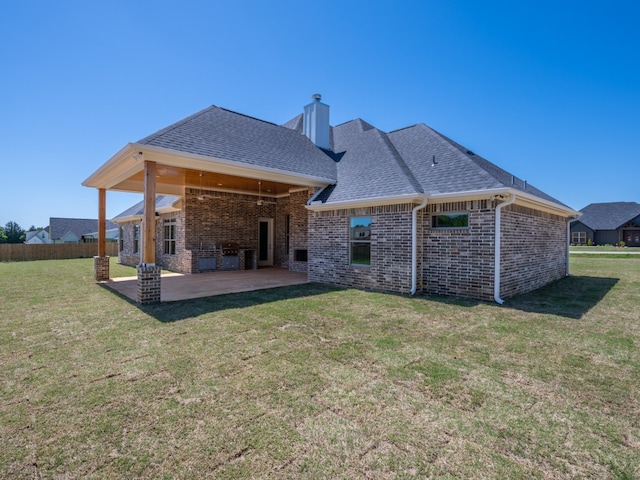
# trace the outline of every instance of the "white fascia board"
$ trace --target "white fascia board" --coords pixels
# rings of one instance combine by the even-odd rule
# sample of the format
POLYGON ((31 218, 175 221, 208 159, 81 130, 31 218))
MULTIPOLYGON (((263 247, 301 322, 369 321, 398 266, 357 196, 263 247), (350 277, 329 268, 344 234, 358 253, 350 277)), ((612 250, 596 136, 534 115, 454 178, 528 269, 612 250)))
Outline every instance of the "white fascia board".
POLYGON ((353 208, 359 208, 385 205, 409 203, 419 203, 427 197, 426 195, 418 193, 411 193, 413 194, 408 194, 386 197, 374 197, 370 198, 335 202, 326 203, 322 203, 319 201, 312 202, 305 207, 311 211, 318 211, 339 210, 353 208))
POLYGON ((108 188, 119 183, 133 174, 136 173, 144 168, 144 164, 141 157, 137 159, 133 157, 140 151, 135 149, 134 144, 129 143, 114 155, 82 183, 83 186, 97 188, 108 188))
POLYGON ((494 196, 505 196, 516 195, 516 204, 527 205, 540 210, 562 216, 572 216, 579 215, 579 212, 557 203, 549 201, 523 191, 506 187, 502 188, 472 191, 455 192, 429 195, 430 202, 444 201, 488 199, 494 196))
POLYGON ((323 187, 336 181, 333 179, 285 171, 268 167, 249 165, 233 161, 208 156, 177 151, 160 147, 136 144, 132 144, 135 151, 142 151, 146 160, 152 160, 167 166, 181 167, 187 169, 226 174, 248 178, 307 186, 323 187))

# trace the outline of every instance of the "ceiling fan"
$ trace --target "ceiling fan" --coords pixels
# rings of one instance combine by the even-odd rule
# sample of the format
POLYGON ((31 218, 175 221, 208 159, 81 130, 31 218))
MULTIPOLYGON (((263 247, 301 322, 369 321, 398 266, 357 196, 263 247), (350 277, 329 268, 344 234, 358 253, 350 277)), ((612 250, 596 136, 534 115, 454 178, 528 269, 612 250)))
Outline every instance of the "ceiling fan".
POLYGON ((213 195, 203 193, 203 187, 202 183, 204 175, 204 173, 200 171, 199 175, 200 179, 200 186, 198 192, 199 193, 195 195, 191 194, 190 196, 194 196, 200 201, 202 201, 206 199, 214 198, 213 195))
POLYGON ((259 192, 258 199, 256 202, 256 206, 261 206, 267 204, 275 205, 278 202, 272 201, 263 200, 261 193, 261 185, 262 183, 260 179, 258 182, 259 188, 259 192))

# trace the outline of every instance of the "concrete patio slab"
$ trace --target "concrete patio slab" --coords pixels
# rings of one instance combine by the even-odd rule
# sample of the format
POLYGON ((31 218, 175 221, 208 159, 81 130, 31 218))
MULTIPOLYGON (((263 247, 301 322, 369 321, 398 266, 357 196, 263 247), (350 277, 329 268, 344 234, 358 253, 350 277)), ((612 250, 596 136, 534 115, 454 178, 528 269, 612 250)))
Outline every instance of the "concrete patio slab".
MULTIPOLYGON (((272 267, 254 270, 225 271, 185 275, 169 272, 161 274, 161 301, 166 302, 249 291, 308 283, 307 273, 294 272, 284 269, 272 267)), ((111 289, 135 301, 137 300, 137 277, 123 277, 110 279, 104 283, 111 289)))

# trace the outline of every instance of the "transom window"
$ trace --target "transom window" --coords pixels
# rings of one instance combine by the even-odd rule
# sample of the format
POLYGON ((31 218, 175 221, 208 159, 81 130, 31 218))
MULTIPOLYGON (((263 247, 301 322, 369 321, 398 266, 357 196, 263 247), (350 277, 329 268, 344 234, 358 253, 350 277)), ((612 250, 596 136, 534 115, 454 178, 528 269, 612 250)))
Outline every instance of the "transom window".
POLYGON ((350 220, 350 262, 352 265, 367 266, 371 265, 371 217, 352 217, 350 220))
POLYGON ((469 215, 466 213, 452 213, 450 214, 440 214, 432 216, 432 228, 449 229, 469 228, 469 215))
POLYGON ((164 220, 164 254, 169 255, 175 255, 176 251, 176 220, 174 219, 164 220))

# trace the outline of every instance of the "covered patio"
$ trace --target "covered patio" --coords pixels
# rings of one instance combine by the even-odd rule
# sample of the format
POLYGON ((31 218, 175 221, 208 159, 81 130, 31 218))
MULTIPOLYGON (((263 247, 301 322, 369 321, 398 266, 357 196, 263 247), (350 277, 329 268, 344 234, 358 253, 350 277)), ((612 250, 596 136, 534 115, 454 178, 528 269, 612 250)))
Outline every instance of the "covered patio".
POLYGON ((288 283, 270 283, 263 272, 233 272, 233 280, 221 280, 222 270, 247 268, 241 259, 233 268, 225 263, 223 245, 237 244, 238 257, 256 259, 251 267, 282 267, 292 271, 275 275, 279 279, 289 273, 299 283, 307 282, 307 202, 322 188, 335 182, 335 162, 299 132, 213 106, 135 143, 129 143, 88 178, 82 185, 98 189, 98 251, 94 266, 95 280, 115 285, 123 280, 110 280, 109 259, 105 251, 106 191, 136 192, 144 194, 141 214, 122 221, 119 261, 128 265, 137 265, 138 277, 130 282, 130 288, 137 288, 137 295, 122 293, 142 304, 223 293, 284 285, 288 283), (181 198, 167 211, 156 208, 156 198, 165 194, 181 198), (191 284, 190 275, 166 276, 160 270, 169 270, 186 274, 198 273, 197 282, 191 284), (206 286, 200 272, 218 270, 210 276, 220 282, 206 286), (183 285, 190 284, 182 294, 172 293, 181 290, 183 285), (134 246, 130 247, 121 238, 126 238, 134 246))
MULTIPOLYGON (((272 267, 254 270, 243 270, 203 273, 190 275, 163 271, 162 275, 160 301, 168 302, 235 293, 303 284, 308 282, 306 273, 296 272, 281 268, 272 267)), ((109 288, 132 300, 137 302, 138 288, 138 276, 108 279, 104 284, 109 288)))

